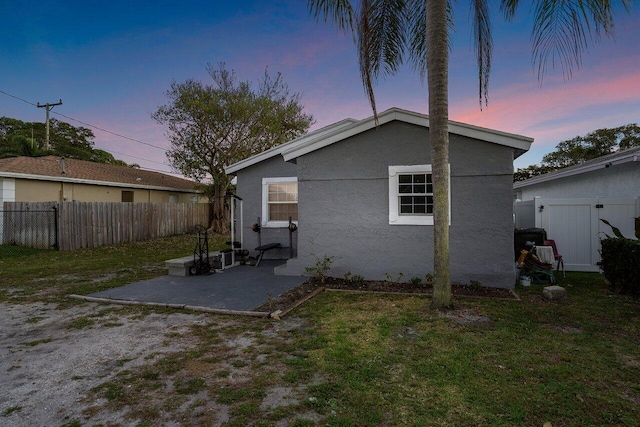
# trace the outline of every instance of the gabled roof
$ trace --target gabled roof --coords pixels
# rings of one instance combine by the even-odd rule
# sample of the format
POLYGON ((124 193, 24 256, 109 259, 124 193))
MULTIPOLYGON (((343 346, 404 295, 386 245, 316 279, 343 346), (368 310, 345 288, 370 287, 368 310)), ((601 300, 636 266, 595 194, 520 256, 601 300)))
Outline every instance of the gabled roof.
POLYGON ((306 140, 310 138, 321 138, 338 131, 349 127, 358 121, 354 119, 348 118, 314 131, 288 142, 276 146, 229 166, 225 166, 225 173, 230 174, 273 157, 282 153, 286 150, 298 144, 303 140, 306 140))
MULTIPOLYGON (((374 128, 379 125, 383 125, 393 121, 400 121, 429 128, 429 116, 397 108, 391 108, 378 115, 378 124, 373 116, 361 120, 347 119, 303 136, 287 143, 278 146, 225 168, 226 173, 232 173, 277 155, 282 155, 285 161, 289 161, 301 156, 374 128)), ((514 149, 514 159, 528 151, 531 145, 533 138, 480 127, 453 121, 449 121, 449 133, 468 137, 509 147, 514 149)))
POLYGON ((65 182, 135 188, 153 189, 186 192, 194 192, 194 182, 162 173, 126 167, 51 156, 43 157, 16 157, 0 159, 0 177, 65 182))
POLYGON ((603 156, 590 160, 578 165, 572 166, 514 183, 514 189, 517 189, 550 181, 594 171, 630 162, 636 162, 640 160, 640 147, 633 147, 628 149, 618 151, 614 153, 603 156))

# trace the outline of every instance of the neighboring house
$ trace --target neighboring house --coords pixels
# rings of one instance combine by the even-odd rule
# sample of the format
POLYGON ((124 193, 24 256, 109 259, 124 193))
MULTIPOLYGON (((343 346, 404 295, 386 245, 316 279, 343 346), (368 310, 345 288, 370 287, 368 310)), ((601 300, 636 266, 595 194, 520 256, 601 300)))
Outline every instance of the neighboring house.
POLYGON ((133 168, 63 158, 54 156, 44 157, 17 157, 0 159, 0 208, 3 202, 44 202, 53 201, 112 202, 194 203, 207 201, 194 189, 194 182, 165 174, 133 168))
MULTIPOLYGON (((340 277, 348 273, 375 280, 421 277, 433 272, 433 203, 428 116, 394 108, 379 114, 379 126, 372 117, 360 121, 348 119, 326 127, 227 167, 226 172, 237 176, 237 195, 243 199, 243 221, 249 224, 260 217, 262 244, 277 242, 288 247, 288 218, 292 217, 298 225, 293 244, 297 256, 275 270, 277 274, 298 275, 326 257, 332 257, 330 275, 340 277)), ((469 284, 471 279, 488 286, 512 288, 515 282, 513 255, 512 186, 513 160, 528 150, 533 140, 526 137, 450 121, 450 199, 451 224, 450 233, 451 275, 453 283, 469 284)), ((250 250, 258 245, 258 234, 247 231, 244 235, 244 246, 250 250)), ((290 250, 284 249, 279 255, 287 257, 290 250)))
POLYGON ((555 240, 567 270, 582 271, 598 271, 600 240, 607 234, 611 235, 611 228, 599 220, 605 219, 620 229, 624 235, 630 237, 634 237, 634 218, 640 215, 640 147, 634 147, 588 161, 584 163, 514 183, 516 228, 545 228, 548 238, 555 240))

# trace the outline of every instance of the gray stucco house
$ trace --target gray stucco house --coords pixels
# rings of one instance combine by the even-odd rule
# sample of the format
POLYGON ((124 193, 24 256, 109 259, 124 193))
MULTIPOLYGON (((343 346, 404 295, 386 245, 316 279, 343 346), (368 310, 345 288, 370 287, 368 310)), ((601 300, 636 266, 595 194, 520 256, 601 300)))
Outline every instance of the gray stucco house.
MULTIPOLYGON (((237 195, 243 199, 243 214, 245 225, 260 218, 262 243, 278 243, 289 246, 288 216, 299 225, 293 240, 294 257, 276 269, 276 274, 299 275, 325 256, 334 257, 329 275, 340 278, 348 272, 374 281, 401 275, 406 280, 433 272, 433 230, 431 172, 428 128, 429 116, 394 108, 379 114, 377 126, 373 117, 362 120, 346 119, 227 167, 226 172, 237 176, 237 195)), ((452 282, 465 284, 474 279, 488 286, 510 288, 514 286, 512 195, 513 160, 529 149, 534 139, 450 121, 450 206, 451 218, 450 241, 452 282)), ((258 233, 252 233, 249 228, 244 233, 244 247, 250 249, 258 246, 258 233)), ((273 257, 288 258, 289 248, 269 252, 273 257)))

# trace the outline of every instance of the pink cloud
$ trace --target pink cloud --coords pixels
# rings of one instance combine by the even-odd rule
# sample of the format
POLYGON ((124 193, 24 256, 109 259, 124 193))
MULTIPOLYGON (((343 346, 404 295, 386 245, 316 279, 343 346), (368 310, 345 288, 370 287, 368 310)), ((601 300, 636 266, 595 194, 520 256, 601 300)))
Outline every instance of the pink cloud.
MULTIPOLYGON (((593 130, 584 112, 599 107, 602 118, 616 117, 621 105, 633 104, 637 115, 639 109, 638 102, 640 98, 640 75, 630 64, 637 58, 628 58, 620 64, 610 64, 606 67, 601 67, 566 82, 556 79, 551 82, 546 81, 541 88, 534 82, 524 83, 502 87, 490 96, 489 107, 484 111, 479 111, 476 101, 464 100, 451 106, 451 119, 486 127, 494 128, 517 133, 535 132, 534 137, 544 137, 587 126, 587 130, 593 130), (613 104, 619 104, 614 108, 610 108, 613 104)), ((617 122, 608 126, 616 126, 617 122)))

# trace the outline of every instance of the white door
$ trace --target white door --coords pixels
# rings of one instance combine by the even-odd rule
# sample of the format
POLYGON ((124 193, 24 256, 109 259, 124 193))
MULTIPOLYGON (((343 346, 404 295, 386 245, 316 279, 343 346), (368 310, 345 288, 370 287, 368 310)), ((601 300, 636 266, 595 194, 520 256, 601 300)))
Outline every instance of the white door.
POLYGON ((613 236, 611 228, 599 220, 605 219, 620 229, 625 237, 634 238, 634 218, 638 216, 638 201, 633 199, 594 198, 576 199, 548 199, 536 198, 536 226, 544 228, 547 233, 547 237, 556 241, 558 251, 563 257, 566 271, 599 271, 598 263, 600 259, 600 239, 606 238, 606 235, 613 236))

